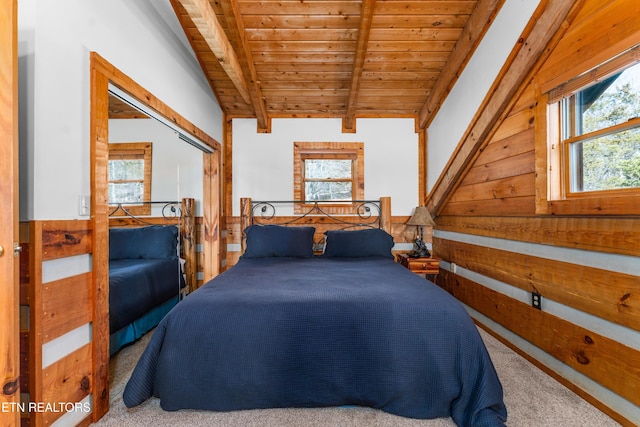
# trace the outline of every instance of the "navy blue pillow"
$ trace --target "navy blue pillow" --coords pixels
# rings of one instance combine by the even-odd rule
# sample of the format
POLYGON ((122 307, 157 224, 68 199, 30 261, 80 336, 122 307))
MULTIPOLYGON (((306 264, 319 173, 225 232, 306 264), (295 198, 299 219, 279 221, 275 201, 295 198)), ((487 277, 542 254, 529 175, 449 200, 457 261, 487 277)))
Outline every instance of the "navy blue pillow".
POLYGON ((134 253, 129 250, 129 242, 133 236, 133 230, 125 228, 109 228, 109 260, 125 259, 129 258, 134 253))
POLYGON ((309 258, 313 256, 313 239, 315 231, 315 227, 305 226, 293 226, 289 227, 274 225, 251 225, 245 229, 246 241, 246 249, 242 257, 249 258, 288 257, 309 258))
POLYGON ((159 259, 168 258, 177 256, 177 246, 178 228, 175 226, 165 226, 157 225, 137 228, 111 228, 109 231, 109 259, 159 259))
POLYGON ((393 237, 382 229, 366 229, 353 231, 341 230, 333 230, 325 232, 326 237, 325 248, 323 256, 328 257, 343 257, 347 258, 374 257, 393 257, 392 250, 394 243, 393 237))
POLYGON ((140 242, 140 257, 147 259, 157 259, 177 257, 178 231, 177 226, 159 226, 148 226, 137 229, 138 233, 136 237, 140 242))

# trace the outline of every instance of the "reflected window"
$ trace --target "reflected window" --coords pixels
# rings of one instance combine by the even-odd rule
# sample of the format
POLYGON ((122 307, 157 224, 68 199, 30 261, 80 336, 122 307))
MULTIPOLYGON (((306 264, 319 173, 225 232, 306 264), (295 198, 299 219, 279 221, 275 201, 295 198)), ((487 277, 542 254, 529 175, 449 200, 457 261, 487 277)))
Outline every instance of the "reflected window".
MULTIPOLYGON (((152 143, 109 143, 108 180, 108 189, 109 205, 112 210, 119 204, 130 213, 137 215, 150 215, 150 205, 143 202, 150 202, 151 186, 152 143)), ((118 211, 113 215, 123 215, 125 212, 118 211)))

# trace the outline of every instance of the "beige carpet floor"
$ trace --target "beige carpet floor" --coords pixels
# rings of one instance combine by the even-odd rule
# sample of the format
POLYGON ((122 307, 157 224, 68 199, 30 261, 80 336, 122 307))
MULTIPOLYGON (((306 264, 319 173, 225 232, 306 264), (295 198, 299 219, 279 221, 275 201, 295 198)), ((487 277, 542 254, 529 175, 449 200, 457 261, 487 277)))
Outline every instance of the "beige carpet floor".
MULTIPOLYGON (((151 334, 147 334, 138 342, 121 350, 112 360, 110 366, 111 384, 110 411, 95 425, 120 427, 137 426, 169 427, 178 426, 209 426, 242 427, 264 426, 271 427, 327 427, 331 426, 350 427, 437 427, 456 426, 451 419, 420 420, 404 418, 369 408, 350 407, 298 409, 294 408, 227 412, 217 412, 186 410, 171 412, 164 411, 160 408, 158 399, 153 398, 135 408, 127 409, 122 402, 122 392, 133 369, 151 334)), ((504 388, 504 398, 509 414, 508 425, 515 427, 597 427, 620 426, 610 418, 485 332, 480 330, 504 388)))

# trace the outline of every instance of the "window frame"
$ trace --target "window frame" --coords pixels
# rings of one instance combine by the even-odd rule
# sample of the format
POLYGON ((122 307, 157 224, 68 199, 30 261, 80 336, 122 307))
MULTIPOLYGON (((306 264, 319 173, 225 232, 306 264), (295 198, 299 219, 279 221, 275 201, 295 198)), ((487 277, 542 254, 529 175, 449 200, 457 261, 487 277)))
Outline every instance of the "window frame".
POLYGON ((333 214, 344 214, 353 213, 356 207, 356 201, 364 199, 364 143, 360 142, 294 142, 294 200, 305 202, 295 204, 294 213, 300 214, 307 212, 317 204, 321 205, 325 212, 333 214), (352 201, 312 201, 307 203, 305 195, 305 185, 306 181, 304 162, 311 159, 352 160, 352 166, 352 201))
POLYGON ((622 188, 603 190, 570 192, 569 157, 570 143, 580 140, 586 140, 609 133, 613 127, 615 131, 633 127, 640 122, 639 118, 610 127, 563 140, 562 129, 562 100, 581 90, 591 82, 599 81, 637 63, 640 50, 640 44, 611 57, 595 67, 582 69, 575 77, 569 79, 564 83, 544 93, 538 89, 538 99, 535 116, 536 130, 536 213, 556 215, 640 215, 640 188, 622 188))
POLYGON ((576 173, 575 168, 570 164, 572 163, 571 156, 572 144, 582 142, 587 142, 596 138, 626 131, 632 129, 640 129, 640 118, 636 117, 625 122, 595 131, 576 136, 569 137, 565 139, 561 139, 561 145, 563 164, 563 169, 562 174, 563 180, 564 194, 567 199, 574 198, 596 197, 611 194, 611 195, 640 194, 640 187, 630 187, 616 188, 601 190, 591 190, 575 191, 571 189, 572 185, 572 174, 576 173))
MULTIPOLYGON (((108 143, 109 153, 107 167, 109 162, 113 160, 117 160, 115 156, 128 156, 134 158, 142 158, 144 162, 143 183, 143 203, 139 204, 127 204, 122 207, 129 213, 133 215, 151 215, 151 208, 150 204, 151 198, 152 172, 152 148, 153 144, 150 142, 133 142, 131 143, 108 143)), ((109 208, 110 212, 114 212, 110 216, 125 216, 128 214, 121 209, 118 209, 118 205, 112 205, 108 199, 109 208)), ((107 185, 113 182, 107 177, 107 185)))

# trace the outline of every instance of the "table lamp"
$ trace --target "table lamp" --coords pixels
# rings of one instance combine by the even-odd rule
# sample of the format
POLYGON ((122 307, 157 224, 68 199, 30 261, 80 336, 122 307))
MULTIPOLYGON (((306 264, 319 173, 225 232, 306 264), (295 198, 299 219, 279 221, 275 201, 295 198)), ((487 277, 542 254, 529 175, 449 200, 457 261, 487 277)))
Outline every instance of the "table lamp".
POLYGON ((418 234, 415 239, 414 243, 416 248, 408 254, 411 257, 430 257, 430 254, 423 239, 423 226, 428 225, 434 226, 435 224, 426 206, 419 206, 416 207, 412 216, 406 224, 409 225, 414 225, 418 226, 418 234))

